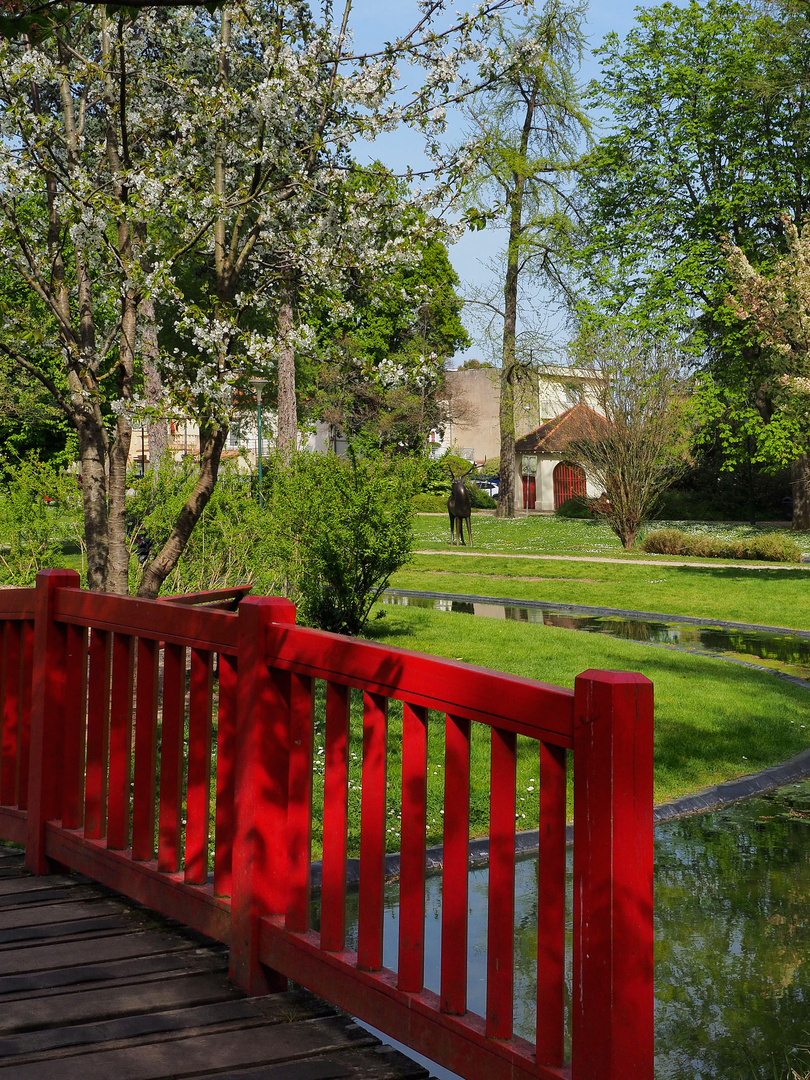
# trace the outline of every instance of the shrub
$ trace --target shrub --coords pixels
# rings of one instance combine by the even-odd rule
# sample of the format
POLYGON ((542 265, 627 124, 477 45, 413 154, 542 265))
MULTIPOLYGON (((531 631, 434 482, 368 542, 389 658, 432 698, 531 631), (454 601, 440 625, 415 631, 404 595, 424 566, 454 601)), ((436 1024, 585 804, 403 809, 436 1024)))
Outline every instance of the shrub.
POLYGON ((0 489, 0 583, 21 586, 33 585, 38 570, 48 567, 61 567, 67 565, 64 556, 66 547, 83 549, 83 525, 80 494, 75 478, 32 456, 17 462, 0 489))
POLYGON ((326 630, 357 635, 363 628, 373 607, 393 573, 410 559, 413 539, 411 499, 421 482, 421 463, 412 459, 376 456, 343 458, 303 452, 295 455, 289 467, 278 457, 271 466, 265 491, 278 562, 284 567, 287 594, 298 604, 303 621, 326 630))
MULTIPOLYGON (((273 573, 274 562, 271 537, 266 514, 257 500, 251 497, 251 476, 237 463, 228 463, 221 468, 212 496, 190 537, 183 554, 161 589, 162 595, 209 590, 262 579, 261 589, 269 594, 278 592, 283 584, 283 575, 273 573)), ((151 553, 160 550, 172 531, 178 515, 196 481, 197 470, 192 462, 177 462, 165 455, 159 469, 150 471, 134 484, 136 494, 127 501, 127 525, 132 555, 141 537, 151 541, 151 553)), ((130 590, 134 591, 140 579, 140 567, 133 556, 130 560, 130 590)))
POLYGON ((556 516, 572 519, 592 518, 592 514, 587 500, 581 497, 574 497, 567 500, 560 505, 555 512, 556 516))
MULTIPOLYGON (((470 504, 473 509, 494 509, 498 506, 496 500, 487 492, 480 488, 476 484, 465 482, 465 488, 470 498, 470 504)), ((447 510, 446 501, 443 509, 447 510)))
POLYGON ((753 559, 780 562, 801 562, 801 549, 786 535, 774 532, 751 537, 732 540, 723 540, 704 534, 691 534, 675 529, 664 529, 649 533, 640 544, 641 550, 650 553, 711 558, 753 559))
POLYGON ((412 497, 411 502, 413 509, 418 512, 427 513, 447 513, 447 496, 443 495, 430 494, 425 492, 420 492, 412 497))
MULTIPOLYGON (((223 467, 211 498, 171 576, 164 582, 163 594, 205 590, 251 581, 258 594, 287 596, 297 605, 301 622, 341 633, 360 633, 368 618, 370 610, 394 572, 410 557, 412 545, 412 498, 420 483, 420 463, 412 459, 374 457, 355 459, 301 452, 288 465, 280 456, 267 459, 262 504, 253 495, 250 476, 236 466, 223 467)), ((148 535, 156 551, 166 538, 195 478, 190 468, 180 462, 166 461, 158 473, 145 475, 128 506, 133 548, 138 535, 148 535)), ((138 571, 135 558, 131 559, 131 585, 137 584, 138 571)))

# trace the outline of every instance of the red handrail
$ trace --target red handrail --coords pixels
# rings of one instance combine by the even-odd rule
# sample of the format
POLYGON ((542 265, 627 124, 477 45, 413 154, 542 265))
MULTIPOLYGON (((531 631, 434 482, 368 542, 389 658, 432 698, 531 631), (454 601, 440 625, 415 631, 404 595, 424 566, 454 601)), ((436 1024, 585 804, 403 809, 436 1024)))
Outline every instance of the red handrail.
POLYGON ((44 571, 34 590, 0 591, 0 836, 25 844, 29 869, 42 874, 58 861, 230 945, 232 977, 250 993, 273 992, 293 979, 472 1080, 505 1077, 652 1079, 652 685, 639 674, 589 671, 577 678, 575 691, 296 626, 294 606, 284 599, 243 597, 236 614, 172 600, 148 601, 84 592, 72 571, 44 571), (516 735, 532 738, 540 755, 540 858, 536 1045, 512 1036, 516 735), (466 1011, 468 853, 471 733, 476 724, 489 729, 491 747, 488 940, 486 1017, 466 1011), (428 710, 445 715, 445 776, 441 982, 437 995, 423 988, 428 710), (383 887, 387 817, 388 709, 390 701, 402 702, 402 805, 399 951, 396 973, 382 968, 383 887), (350 734, 350 691, 363 693, 358 951, 346 950, 345 926, 350 734), (564 1063, 566 756, 574 762, 574 919, 570 1065, 564 1063), (310 929, 310 866, 316 727, 322 721, 324 779, 321 932, 310 929), (325 683, 325 716, 314 705, 325 683))

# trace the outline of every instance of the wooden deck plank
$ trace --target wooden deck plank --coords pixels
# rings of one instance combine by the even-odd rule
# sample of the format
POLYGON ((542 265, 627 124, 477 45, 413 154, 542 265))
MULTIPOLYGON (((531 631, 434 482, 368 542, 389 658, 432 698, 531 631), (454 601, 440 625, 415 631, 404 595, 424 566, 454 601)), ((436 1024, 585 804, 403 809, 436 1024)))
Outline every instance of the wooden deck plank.
POLYGON ((145 978, 187 973, 193 969, 205 970, 206 964, 221 970, 227 969, 227 962, 221 957, 214 954, 195 956, 194 951, 188 950, 159 955, 63 968, 26 972, 13 976, 0 976, 0 1005, 4 1005, 11 997, 32 994, 38 991, 50 993, 59 988, 83 986, 108 986, 136 980, 142 982, 145 978))
POLYGON ((193 1006, 241 997, 224 972, 186 973, 173 977, 132 981, 90 990, 69 988, 60 993, 35 996, 28 995, 11 1001, 3 999, 0 1005, 0 1034, 4 1035, 59 1024, 87 1023, 175 1007, 193 1006))
MULTIPOLYGON (((420 1066, 387 1047, 315 996, 300 989, 260 998, 247 998, 228 981, 225 948, 180 930, 77 877, 30 878, 18 864, 12 876, 0 877, 0 1080, 168 1080, 172 1078, 247 1080, 416 1080, 427 1075, 420 1066)), ((3 865, 16 858, 0 848, 3 865)))
MULTIPOLYGON (((69 967, 88 964, 88 947, 86 941, 79 940, 66 943, 47 943, 47 945, 0 948, 0 970, 7 975, 25 973, 53 968, 69 967)), ((149 931, 123 933, 99 939, 94 937, 91 963, 163 954, 167 952, 191 948, 190 943, 149 931)))
POLYGON ((30 891, 22 897, 14 893, 0 895, 0 911, 7 908, 23 906, 31 907, 39 904, 65 902, 81 899, 97 899, 99 894, 89 886, 72 884, 67 886, 45 887, 37 891, 30 891))
MULTIPOLYGON (((393 1049, 381 1045, 377 1047, 365 1047, 360 1051, 346 1051, 336 1056, 312 1058, 275 1065, 216 1074, 216 1080, 342 1080, 347 1077, 353 1080, 421 1080, 428 1076, 427 1072, 414 1062, 393 1049)), ((213 1074, 209 1073, 188 1078, 188 1080, 205 1080, 213 1074)))
POLYGON ((93 916, 120 915, 124 909, 122 905, 99 899, 80 902, 66 902, 9 908, 0 910, 0 932, 19 927, 34 927, 42 925, 55 925, 89 917, 90 912, 93 916))
POLYGON ((0 929, 0 956, 4 946, 12 946, 24 942, 35 944, 46 940, 50 941, 57 939, 64 943, 68 940, 76 940, 92 933, 96 941, 100 937, 129 931, 130 927, 127 920, 117 915, 110 915, 99 917, 90 917, 52 924, 29 925, 4 929, 0 929))
POLYGON ((249 1021, 262 1022, 264 1014, 251 1002, 243 997, 225 1001, 216 1001, 174 1010, 135 1013, 93 1023, 69 1023, 61 1016, 54 1017, 52 1021, 60 1026, 27 1031, 0 1039, 0 1062, 15 1056, 38 1056, 49 1051, 80 1047, 93 1047, 97 1044, 125 1043, 134 1039, 175 1032, 186 1033, 189 1029, 200 1030, 207 1026, 230 1025, 239 1022, 241 1027, 249 1021))
POLYGON ((322 1019, 249 1027, 248 1031, 241 1025, 227 1031, 207 1035, 203 1029, 191 1029, 172 1039, 157 1039, 111 1050, 97 1048, 91 1053, 65 1054, 59 1051, 39 1056, 35 1061, 16 1063, 8 1059, 0 1065, 0 1080, 42 1080, 47 1075, 64 1080, 154 1080, 210 1073, 213 1062, 218 1069, 273 1064, 306 1057, 336 1053, 355 1047, 356 1043, 333 1017, 322 1019))
POLYGON ((16 896, 27 893, 34 893, 55 888, 74 888, 78 885, 78 881, 62 875, 51 875, 44 877, 39 877, 16 875, 11 878, 0 881, 0 896, 12 895, 16 896))

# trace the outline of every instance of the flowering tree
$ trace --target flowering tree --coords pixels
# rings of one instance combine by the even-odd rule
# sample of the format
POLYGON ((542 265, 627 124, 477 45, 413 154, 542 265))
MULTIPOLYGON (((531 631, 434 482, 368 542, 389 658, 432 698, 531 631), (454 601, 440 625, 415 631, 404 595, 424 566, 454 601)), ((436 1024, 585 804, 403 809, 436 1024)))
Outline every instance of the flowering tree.
POLYGON ((753 392, 753 401, 743 413, 746 429, 756 441, 756 459, 770 465, 791 465, 794 509, 793 524, 796 529, 810 529, 810 231, 805 224, 802 232, 788 214, 781 214, 787 250, 764 271, 755 267, 740 247, 727 241, 726 248, 728 271, 733 286, 727 304, 733 318, 743 323, 760 355, 753 392))
POLYGON ((469 147, 448 163, 437 143, 448 105, 473 92, 479 72, 489 80, 513 61, 488 50, 487 34, 500 12, 517 5, 517 0, 496 0, 440 26, 444 4, 426 2, 418 26, 373 54, 353 54, 347 1, 339 21, 325 2, 319 19, 298 0, 246 0, 237 7, 147 10, 68 9, 44 40, 0 42, 0 252, 29 301, 5 310, 1 349, 40 381, 78 432, 90 587, 126 592, 128 555, 125 530, 126 465, 134 416, 153 419, 158 406, 141 391, 144 351, 160 365, 165 407, 197 420, 201 435, 199 478, 169 538, 144 572, 140 593, 154 597, 175 563, 213 490, 227 431, 247 378, 277 368, 280 444, 292 449, 296 437, 295 356, 316 346, 306 304, 320 291, 333 297, 336 317, 346 315, 345 287, 355 270, 373 261, 380 276, 414 258, 410 239, 431 220, 390 201, 389 184, 354 184, 350 144, 407 123, 423 131, 444 180, 417 207, 424 214, 435 208, 472 159, 469 147), (397 63, 417 63, 423 71, 419 89, 408 95, 400 85, 397 63), (151 307, 158 322, 159 357, 144 346, 151 307), (32 318, 36 299, 45 318, 32 318))

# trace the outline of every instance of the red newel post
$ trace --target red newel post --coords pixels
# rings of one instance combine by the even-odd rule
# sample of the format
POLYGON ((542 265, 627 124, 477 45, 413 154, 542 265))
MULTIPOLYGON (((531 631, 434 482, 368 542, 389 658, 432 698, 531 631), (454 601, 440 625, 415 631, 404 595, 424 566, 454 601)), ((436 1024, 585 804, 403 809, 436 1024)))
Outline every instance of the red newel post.
POLYGON ((287 841, 287 810, 289 775, 289 740, 290 674, 268 670, 266 659, 267 630, 274 624, 295 623, 295 605, 283 598, 247 597, 240 604, 237 673, 237 705, 234 792, 235 823, 232 862, 230 976, 249 995, 287 990, 287 978, 262 966, 258 960, 259 920, 265 914, 280 914, 286 912, 287 841))
POLYGON ((33 681, 31 705, 27 831, 25 860, 27 869, 36 874, 46 874, 49 868, 44 849, 45 822, 61 814, 63 725, 66 652, 66 631, 53 618, 56 590, 79 587, 79 576, 75 571, 64 569, 47 569, 37 573, 33 653, 33 681))
POLYGON ((653 839, 652 835, 653 685, 640 674, 590 670, 577 677, 575 688, 574 748, 574 906, 572 1052, 572 1080, 653 1080, 653 839))

